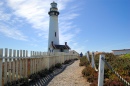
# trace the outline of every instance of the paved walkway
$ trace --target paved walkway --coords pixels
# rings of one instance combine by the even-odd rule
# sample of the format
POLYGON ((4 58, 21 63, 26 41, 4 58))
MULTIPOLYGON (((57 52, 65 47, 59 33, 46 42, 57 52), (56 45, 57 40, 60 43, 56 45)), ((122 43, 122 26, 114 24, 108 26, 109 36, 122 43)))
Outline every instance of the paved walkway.
POLYGON ((66 68, 63 72, 52 79, 52 81, 47 85, 50 86, 91 86, 89 84, 91 83, 87 82, 87 80, 83 77, 82 76, 81 71, 82 71, 84 67, 79 67, 79 61, 80 60, 76 61, 71 65, 66 68))

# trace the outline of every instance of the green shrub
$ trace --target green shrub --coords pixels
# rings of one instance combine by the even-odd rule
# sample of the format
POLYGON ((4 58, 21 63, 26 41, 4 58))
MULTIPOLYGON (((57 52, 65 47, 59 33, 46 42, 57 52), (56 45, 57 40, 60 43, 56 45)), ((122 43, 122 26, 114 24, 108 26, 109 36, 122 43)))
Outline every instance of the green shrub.
POLYGON ((117 80, 107 80, 104 84, 104 86, 125 86, 121 81, 117 80))
POLYGON ((86 57, 82 57, 81 59, 80 57, 80 61, 79 66, 86 66, 90 65, 90 64, 86 57))
POLYGON ((61 68, 62 67, 61 63, 58 63, 54 66, 57 68, 61 68))
POLYGON ((125 54, 120 56, 122 58, 129 58, 130 60, 130 54, 125 54))
POLYGON ((55 67, 53 66, 49 68, 49 73, 52 73, 55 69, 55 67))
POLYGON ((94 72, 95 71, 92 67, 88 66, 89 67, 85 67, 82 71, 83 76, 87 77, 88 76, 92 75, 94 72))
MULTIPOLYGON (((116 56, 111 53, 104 53, 105 55, 105 59, 112 67, 115 71, 119 73, 119 75, 121 75, 126 81, 130 82, 130 54, 120 55, 122 56, 116 56)), ((87 59, 86 57, 82 57, 81 59, 80 57, 80 61, 79 65, 81 66, 85 66, 87 67, 83 69, 82 72, 83 76, 86 77, 87 81, 91 82, 91 86, 95 86, 95 82, 96 84, 98 80, 98 72, 94 72, 96 71, 91 67, 90 67, 89 63, 90 64, 87 59)), ((104 76, 104 86, 124 86, 124 83, 121 81, 120 81, 118 77, 113 73, 112 72, 106 65, 105 63, 104 76)), ((96 68, 98 68, 99 64, 99 58, 100 54, 96 54, 94 59, 95 61, 96 68)))
POLYGON ((67 60, 63 63, 65 64, 69 64, 71 61, 72 60, 67 60))

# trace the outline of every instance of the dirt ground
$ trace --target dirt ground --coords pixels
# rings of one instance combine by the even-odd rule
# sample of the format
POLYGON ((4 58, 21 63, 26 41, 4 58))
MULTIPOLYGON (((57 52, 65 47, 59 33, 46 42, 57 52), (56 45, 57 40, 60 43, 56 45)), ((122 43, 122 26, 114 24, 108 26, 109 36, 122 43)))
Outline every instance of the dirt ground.
POLYGON ((80 60, 76 61, 65 69, 64 71, 52 79, 52 81, 47 85, 50 86, 90 86, 90 83, 88 82, 87 81, 82 75, 81 72, 82 71, 84 67, 80 67, 79 65, 79 61, 80 60))

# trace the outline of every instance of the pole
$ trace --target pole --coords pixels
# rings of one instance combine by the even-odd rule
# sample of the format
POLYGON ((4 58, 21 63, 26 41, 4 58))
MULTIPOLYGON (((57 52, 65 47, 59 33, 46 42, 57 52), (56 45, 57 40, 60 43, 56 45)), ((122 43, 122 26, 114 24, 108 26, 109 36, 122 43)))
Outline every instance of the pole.
POLYGON ((98 86, 103 86, 104 76, 104 61, 101 59, 104 58, 105 60, 105 55, 101 54, 100 57, 99 62, 99 66, 98 79, 98 86))
POLYGON ((3 59, 3 49, 0 49, 0 86, 2 86, 2 74, 3 64, 2 59, 3 61, 2 57, 3 59))

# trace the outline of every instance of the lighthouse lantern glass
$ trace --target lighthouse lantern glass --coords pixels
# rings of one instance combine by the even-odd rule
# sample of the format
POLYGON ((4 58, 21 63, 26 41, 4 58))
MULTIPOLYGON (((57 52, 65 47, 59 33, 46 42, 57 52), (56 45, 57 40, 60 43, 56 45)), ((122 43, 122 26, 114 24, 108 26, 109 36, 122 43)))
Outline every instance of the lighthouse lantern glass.
POLYGON ((53 3, 55 2, 51 3, 51 5, 53 8, 57 8, 57 3, 53 3))

